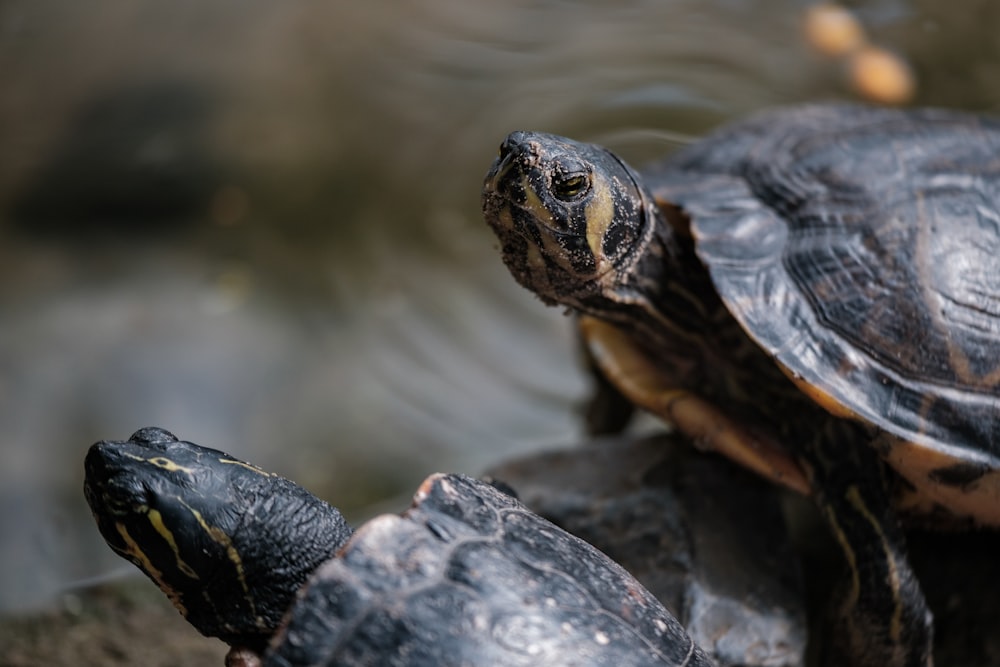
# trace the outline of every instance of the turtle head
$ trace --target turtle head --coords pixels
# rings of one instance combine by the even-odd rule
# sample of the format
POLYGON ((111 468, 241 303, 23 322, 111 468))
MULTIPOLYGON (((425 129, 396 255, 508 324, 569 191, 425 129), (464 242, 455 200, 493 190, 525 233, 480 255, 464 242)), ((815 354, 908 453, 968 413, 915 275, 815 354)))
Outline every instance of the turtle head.
POLYGON ((501 241, 503 260, 518 282, 538 295, 545 303, 582 307, 588 301, 619 289, 648 244, 658 214, 650 196, 644 191, 632 169, 605 148, 548 134, 529 132, 512 132, 504 141, 484 183, 482 204, 485 218, 501 241))
POLYGON ((137 566, 164 592, 183 616, 203 634, 220 638, 231 644, 262 650, 297 590, 318 563, 328 559, 351 533, 339 512, 291 482, 213 449, 186 442, 159 428, 144 428, 125 441, 102 441, 92 445, 85 459, 84 493, 101 533, 111 549, 137 566))
POLYGON ((184 442, 162 429, 144 428, 125 441, 102 441, 92 445, 86 457, 84 492, 103 538, 116 553, 135 564, 162 590, 185 618, 206 635, 234 637, 235 642, 261 644, 271 632, 257 626, 254 599, 244 592, 245 572, 237 533, 246 507, 234 499, 234 486, 247 486, 248 476, 264 481, 268 475, 223 453, 184 442), (228 607, 226 619, 217 618, 205 600, 215 600, 220 609, 228 607), (263 635, 259 640, 245 640, 243 634, 263 635), (217 603, 222 596, 231 602, 224 605, 217 603))

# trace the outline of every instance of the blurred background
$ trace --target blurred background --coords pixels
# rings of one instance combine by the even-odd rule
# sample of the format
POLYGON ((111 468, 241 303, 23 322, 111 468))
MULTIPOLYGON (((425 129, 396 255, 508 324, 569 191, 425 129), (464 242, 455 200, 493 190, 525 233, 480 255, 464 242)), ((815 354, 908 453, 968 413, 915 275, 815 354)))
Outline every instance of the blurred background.
MULTIPOLYGON (((126 1, 0 0, 0 613, 20 613, 50 605, 81 585, 136 571, 102 544, 82 496, 82 462, 88 444, 100 439, 123 439, 142 426, 157 425, 293 478, 358 518, 384 506, 399 511, 424 475, 437 470, 477 472, 493 461, 581 439, 577 410, 588 388, 577 363, 570 320, 519 289, 503 267, 479 213, 480 182, 504 134, 514 129, 539 129, 605 143, 636 164, 647 161, 729 119, 762 107, 802 101, 862 98, 845 59, 825 56, 808 41, 803 21, 812 3, 790 0, 524 0, 505 4, 480 0, 411 0, 405 3, 229 0, 126 1)), ((872 42, 900 56, 913 79, 901 101, 985 111, 1000 107, 1000 4, 984 1, 875 0, 848 4, 872 42)))

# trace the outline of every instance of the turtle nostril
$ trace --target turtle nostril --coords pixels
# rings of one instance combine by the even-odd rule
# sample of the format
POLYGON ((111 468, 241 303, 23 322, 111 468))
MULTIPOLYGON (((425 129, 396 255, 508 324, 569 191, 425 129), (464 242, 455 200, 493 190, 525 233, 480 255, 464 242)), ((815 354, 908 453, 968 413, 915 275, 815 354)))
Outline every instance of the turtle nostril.
POLYGON ((527 133, 522 131, 516 131, 509 134, 504 140, 500 146, 499 151, 499 158, 502 160, 513 154, 519 153, 523 148, 527 133))
POLYGON ((498 151, 498 158, 502 161, 509 156, 512 151, 512 144, 509 135, 501 144, 498 151))

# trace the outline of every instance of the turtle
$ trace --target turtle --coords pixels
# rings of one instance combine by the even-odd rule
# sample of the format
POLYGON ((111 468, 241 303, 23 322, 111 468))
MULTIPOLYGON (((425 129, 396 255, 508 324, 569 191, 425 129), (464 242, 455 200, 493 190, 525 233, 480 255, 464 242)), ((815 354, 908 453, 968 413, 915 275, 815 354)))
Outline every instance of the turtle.
POLYGON ((379 515, 353 532, 338 510, 292 482, 225 453, 182 440, 162 428, 147 427, 123 441, 97 441, 86 454, 84 492, 102 536, 115 552, 134 563, 167 595, 184 617, 204 635, 218 637, 231 646, 226 663, 232 667, 312 665, 515 666, 543 664, 709 667, 714 664, 669 611, 626 570, 592 546, 528 510, 505 487, 458 474, 433 474, 421 484, 409 509, 401 515, 379 515))
POLYGON ((681 434, 660 432, 606 435, 530 453, 492 465, 484 472, 488 478, 502 480, 516 491, 520 500, 535 512, 598 548, 629 571, 680 620, 686 631, 719 667, 803 667, 808 636, 804 560, 792 539, 789 522, 800 532, 800 522, 784 520, 789 500, 775 487, 732 462, 687 446, 681 434), (743 516, 751 511, 757 520, 748 523, 743 516))
POLYGON ((1000 121, 954 110, 897 109, 838 103, 821 103, 769 109, 722 127, 638 172, 607 148, 541 132, 515 131, 507 136, 485 178, 482 195, 483 216, 499 240, 501 257, 515 279, 547 303, 575 312, 605 400, 595 429, 623 429, 631 405, 656 414, 704 448, 724 454, 787 488, 812 497, 844 554, 849 576, 834 602, 824 655, 827 664, 924 666, 932 664, 933 619, 907 557, 903 523, 959 529, 1000 526, 1000 157, 1000 121))

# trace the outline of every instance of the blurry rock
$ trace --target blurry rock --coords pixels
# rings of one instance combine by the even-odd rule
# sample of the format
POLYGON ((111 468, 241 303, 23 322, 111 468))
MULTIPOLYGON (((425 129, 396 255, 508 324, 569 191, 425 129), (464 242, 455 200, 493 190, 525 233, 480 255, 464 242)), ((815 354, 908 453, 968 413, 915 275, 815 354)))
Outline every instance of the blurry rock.
POLYGON ((206 139, 211 108, 206 95, 193 85, 167 81, 123 87, 99 96, 81 110, 31 184, 15 199, 10 216, 19 230, 34 234, 57 232, 84 236, 103 229, 116 232, 140 232, 181 224, 189 224, 208 211, 212 195, 219 188, 220 170, 210 157, 206 139))
POLYGON ((820 53, 829 57, 844 57, 867 43, 867 36, 863 27, 853 14, 845 8, 832 3, 822 3, 811 6, 805 13, 804 29, 807 42, 820 53))
POLYGON ((845 63, 847 83, 856 94, 866 100, 880 104, 895 105, 905 104, 913 99, 916 93, 917 83, 915 75, 909 64, 900 56, 871 42, 863 26, 850 10, 833 2, 824 2, 811 6, 805 13, 803 28, 806 41, 814 50, 825 57, 845 63))
POLYGON ((852 54, 847 61, 849 81, 854 90, 865 99, 883 104, 897 105, 909 102, 914 96, 916 89, 915 77, 909 65, 899 56, 882 48, 874 46, 867 46, 852 54))

